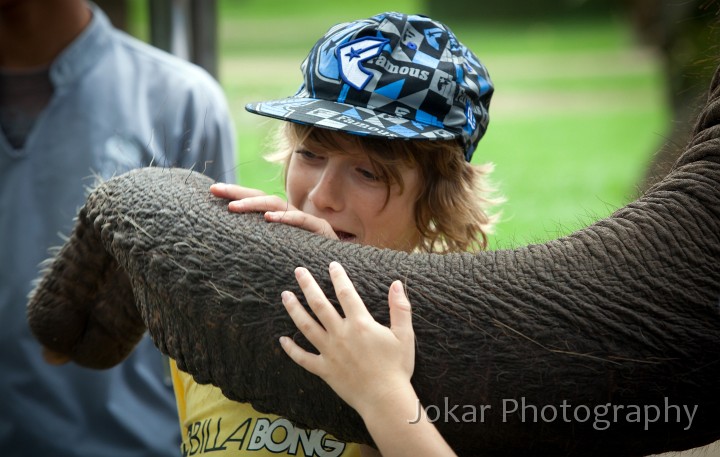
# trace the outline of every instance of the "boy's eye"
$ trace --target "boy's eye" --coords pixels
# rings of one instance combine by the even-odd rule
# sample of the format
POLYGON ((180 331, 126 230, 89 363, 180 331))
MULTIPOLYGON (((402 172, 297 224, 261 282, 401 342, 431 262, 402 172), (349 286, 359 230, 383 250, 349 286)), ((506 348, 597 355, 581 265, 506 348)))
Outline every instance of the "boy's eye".
POLYGON ((305 159, 310 160, 315 160, 320 158, 320 156, 308 150, 304 149, 294 151, 305 159))
POLYGON ((380 181, 380 177, 378 176, 374 173, 365 169, 361 168, 356 168, 357 172, 364 178, 373 181, 380 181))

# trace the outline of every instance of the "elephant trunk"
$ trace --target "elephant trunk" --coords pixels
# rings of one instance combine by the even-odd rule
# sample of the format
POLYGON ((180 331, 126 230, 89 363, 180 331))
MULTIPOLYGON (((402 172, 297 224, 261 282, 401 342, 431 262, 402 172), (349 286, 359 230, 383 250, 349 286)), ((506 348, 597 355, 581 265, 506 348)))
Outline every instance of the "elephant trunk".
POLYGON ((41 343, 86 365, 101 368, 122 360, 146 324, 157 346, 200 383, 214 383, 232 400, 252 403, 256 409, 279 414, 308 427, 322 428, 345 440, 371 442, 360 417, 319 379, 293 364, 280 349, 276 337, 289 334, 307 348, 278 299, 282 289, 301 293, 294 282, 293 267, 307 265, 325 291, 333 290, 325 269, 333 259, 342 262, 375 318, 387 325, 387 288, 393 279, 404 279, 413 307, 418 348, 413 385, 436 425, 459 454, 522 455, 532 452, 565 455, 638 455, 694 447, 720 439, 720 391, 716 386, 720 373, 720 93, 716 79, 712 95, 697 126, 695 138, 670 175, 636 201, 584 230, 544 244, 477 254, 408 254, 329 240, 285 225, 267 224, 257 215, 228 214, 225 203, 208 194, 209 179, 185 170, 142 169, 108 181, 94 190, 80 214, 75 231, 42 279, 29 305, 30 324, 41 343))

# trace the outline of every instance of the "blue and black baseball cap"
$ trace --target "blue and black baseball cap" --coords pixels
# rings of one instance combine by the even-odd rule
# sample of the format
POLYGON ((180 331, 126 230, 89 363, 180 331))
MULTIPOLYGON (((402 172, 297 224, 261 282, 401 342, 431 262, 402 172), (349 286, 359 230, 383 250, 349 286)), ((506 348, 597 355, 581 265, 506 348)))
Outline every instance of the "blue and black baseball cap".
POLYGON ((247 104, 246 109, 250 112, 279 119, 365 136, 413 140, 438 140, 459 139, 465 151, 465 159, 469 161, 489 122, 488 108, 494 89, 486 68, 472 52, 459 42, 448 26, 424 16, 388 12, 365 19, 333 26, 314 46, 301 66, 305 81, 295 95, 284 99, 247 104))

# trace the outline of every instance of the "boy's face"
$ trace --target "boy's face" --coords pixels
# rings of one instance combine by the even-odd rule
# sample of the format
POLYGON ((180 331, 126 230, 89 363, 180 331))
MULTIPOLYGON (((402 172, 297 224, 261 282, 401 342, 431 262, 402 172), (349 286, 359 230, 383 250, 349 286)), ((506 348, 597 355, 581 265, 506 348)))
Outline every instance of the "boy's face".
POLYGON ((340 240, 398 250, 410 251, 416 247, 420 238, 414 220, 415 200, 419 192, 419 174, 417 170, 399 164, 405 188, 401 194, 398 184, 391 185, 389 199, 385 181, 378 176, 367 154, 345 141, 338 142, 344 146, 342 151, 333 150, 309 139, 293 152, 287 169, 287 196, 289 203, 304 212, 326 220, 331 226, 340 240))

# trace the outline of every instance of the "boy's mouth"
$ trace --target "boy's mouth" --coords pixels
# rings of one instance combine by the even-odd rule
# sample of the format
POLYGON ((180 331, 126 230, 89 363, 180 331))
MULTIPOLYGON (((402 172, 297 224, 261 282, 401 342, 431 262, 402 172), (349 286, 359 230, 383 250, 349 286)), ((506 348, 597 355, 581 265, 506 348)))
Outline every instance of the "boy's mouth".
POLYGON ((337 236, 340 241, 349 242, 354 242, 356 238, 356 235, 354 234, 342 231, 338 231, 336 230, 335 232, 337 236))

